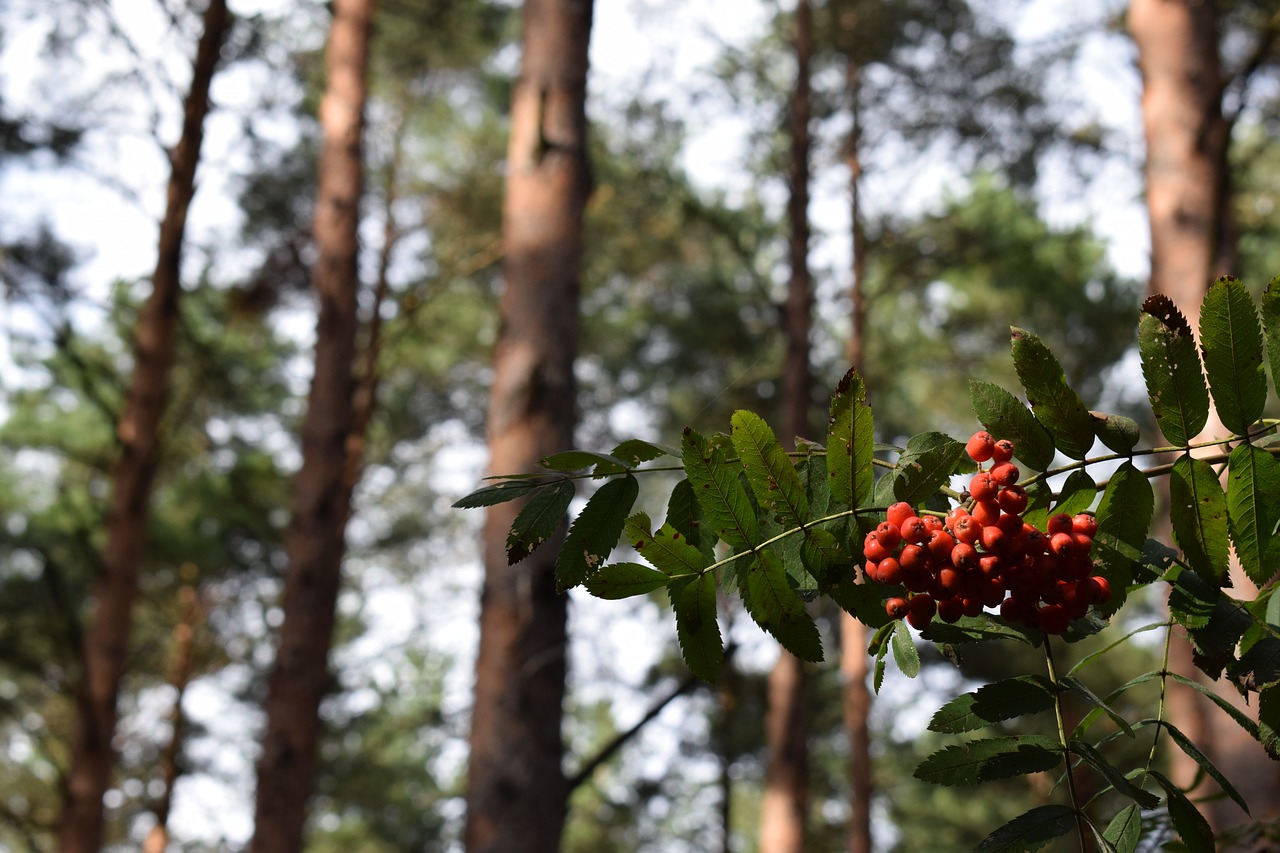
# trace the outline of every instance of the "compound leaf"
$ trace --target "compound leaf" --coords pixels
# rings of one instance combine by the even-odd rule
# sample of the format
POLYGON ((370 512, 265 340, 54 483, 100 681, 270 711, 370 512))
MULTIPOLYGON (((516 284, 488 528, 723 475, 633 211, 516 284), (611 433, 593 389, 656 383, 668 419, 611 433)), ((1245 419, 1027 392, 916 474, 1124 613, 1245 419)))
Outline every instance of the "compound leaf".
POLYGON ((691 670, 706 682, 715 683, 723 657, 723 649, 719 627, 716 618, 716 584, 714 573, 707 572, 673 593, 673 602, 677 623, 677 637, 684 659, 691 670))
POLYGON ((697 548, 689 544, 678 530, 666 523, 655 533, 650 532, 651 522, 647 514, 640 512, 627 518, 624 531, 631 546, 660 571, 670 576, 684 576, 701 573, 709 559, 697 548))
POLYGON ((740 589, 745 607, 755 622, 771 634, 787 649, 802 660, 818 662, 823 659, 821 640, 817 627, 805 611, 803 602, 788 584, 786 571, 780 558, 770 550, 760 550, 746 573, 745 583, 740 589))
POLYGON ((1093 555, 1112 588, 1112 600, 1100 608, 1106 615, 1115 612, 1125 601, 1134 569, 1141 561, 1143 548, 1154 510, 1154 493, 1148 480, 1130 461, 1126 461, 1113 473, 1100 501, 1096 514, 1099 527, 1093 548, 1093 555))
POLYGON ((926 432, 911 437, 898 461, 893 483, 894 494, 897 499, 915 505, 934 495, 950 478, 958 463, 966 457, 963 444, 939 432, 926 432))
POLYGON ((866 394, 863 379, 851 368, 837 386, 831 402, 827 446, 827 466, 832 500, 850 509, 857 509, 871 493, 874 478, 873 463, 873 417, 871 409, 865 404, 866 394))
POLYGON ((738 410, 731 417, 731 439, 747 474, 747 478, 762 509, 771 514, 775 514, 784 527, 800 527, 809 519, 809 504, 802 482, 795 467, 767 424, 758 414, 745 410, 738 410))
POLYGON ((682 439, 682 455, 685 472, 694 489, 694 493, 716 535, 736 549, 751 548, 759 543, 759 527, 752 504, 740 479, 741 467, 725 459, 723 450, 691 429, 685 428, 682 439))

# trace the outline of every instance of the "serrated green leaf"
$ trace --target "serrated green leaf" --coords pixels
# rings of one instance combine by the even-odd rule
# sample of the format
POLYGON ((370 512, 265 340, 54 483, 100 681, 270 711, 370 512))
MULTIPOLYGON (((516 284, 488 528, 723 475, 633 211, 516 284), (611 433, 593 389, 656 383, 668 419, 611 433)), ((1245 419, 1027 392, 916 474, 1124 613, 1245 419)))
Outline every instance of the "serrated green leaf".
POLYGON ((1226 499, 1221 484, 1211 466, 1206 462, 1184 454, 1174 461, 1169 481, 1170 495, 1170 517, 1174 539, 1183 552, 1188 563, 1204 576, 1215 578, 1220 586, 1227 581, 1229 546, 1226 499))
POLYGON ((673 488, 668 500, 666 523, 680 533, 689 544, 699 549, 708 563, 712 560, 716 538, 706 522, 705 515, 694 494, 693 488, 687 478, 679 481, 673 488))
POLYGON ((708 558, 698 549, 689 544, 678 530, 665 523, 656 533, 650 533, 651 521, 645 513, 639 512, 628 518, 625 523, 625 534, 630 545, 662 573, 673 576, 699 575, 708 563, 708 558))
POLYGON ((825 592, 840 608, 871 628, 878 629, 890 622, 883 603, 883 586, 857 583, 851 575, 831 585, 825 592))
POLYGON ((886 670, 886 661, 882 658, 878 658, 875 663, 873 677, 873 692, 878 695, 882 687, 886 670))
POLYGON ((693 430, 686 428, 682 437, 683 464, 694 493, 716 535, 735 549, 747 549, 755 547, 760 541, 758 522, 750 500, 739 477, 741 468, 738 464, 726 461, 724 453, 693 430))
POLYGON ((1079 698, 1083 700, 1088 704, 1102 711, 1116 724, 1118 728, 1131 738, 1135 736, 1128 722, 1111 708, 1108 703, 1098 696, 1080 680, 1070 676, 1061 679, 1062 686, 1079 698))
POLYGON ((1076 393, 1068 386, 1062 366, 1040 339, 1030 332, 1015 327, 1011 329, 1011 342, 1015 369, 1036 417, 1052 435, 1057 449, 1072 459, 1083 460, 1094 442, 1093 418, 1076 393))
POLYGON ((1056 505, 1052 509, 1051 514, 1057 514, 1064 513, 1073 516, 1089 508, 1092 504, 1096 496, 1096 484, 1091 476, 1083 470, 1077 469, 1068 476, 1060 491, 1056 505))
POLYGON ((852 567, 848 553, 842 547, 837 537, 827 530, 811 528, 806 530, 800 546, 800 554, 803 567, 816 582, 819 588, 825 587, 829 582, 829 574, 833 568, 849 573, 852 567))
POLYGON ((1134 568, 1139 565, 1143 548, 1154 511, 1154 493, 1148 480, 1131 462, 1126 461, 1113 474, 1104 492, 1096 512, 1099 528, 1092 550, 1093 557, 1112 587, 1112 600, 1100 608, 1104 615, 1114 613, 1125 601, 1134 568))
POLYGON ((1053 438, 1047 429, 1036 418, 1033 413, 1012 394, 998 385, 980 380, 970 380, 970 400, 976 416, 985 429, 998 439, 1008 439, 1014 443, 1016 458, 1030 469, 1038 472, 1046 470, 1052 463, 1055 451, 1053 438))
POLYGON ((894 628, 891 643, 894 659, 899 669, 910 678, 914 678, 919 674, 920 666, 920 659, 913 639, 904 621, 898 621, 894 628))
POLYGON ((678 456, 679 454, 676 450, 641 440, 637 439, 628 439, 621 442, 608 455, 622 461, 631 467, 665 456, 678 456))
POLYGON ((1231 665, 1226 673, 1242 692, 1259 690, 1280 683, 1280 639, 1270 636, 1265 636, 1241 655, 1240 659, 1231 665))
POLYGON ((896 499, 916 505, 931 497, 948 481, 957 464, 966 456, 963 444, 941 433, 935 432, 926 432, 911 437, 904 452, 898 460, 894 483, 894 495, 896 499))
POLYGON ((984 739, 947 747, 932 754, 917 767, 914 776, 924 781, 947 786, 959 786, 1049 770, 1062 762, 1062 750, 1058 743, 1049 737, 1026 735, 984 739))
POLYGON ((1117 453, 1127 453, 1135 447, 1140 439, 1140 428, 1136 421, 1126 416, 1093 411, 1089 413, 1093 419, 1095 436, 1108 448, 1117 453))
POLYGON ((1118 853, 1135 853, 1141 837, 1141 808, 1135 804, 1122 809, 1110 822, 1104 832, 1104 838, 1114 845, 1118 853))
POLYGON ((1209 410, 1209 399, 1192 330, 1185 317, 1167 296, 1157 293, 1144 302, 1140 319, 1138 340, 1142 369, 1154 415, 1161 431, 1171 444, 1184 447, 1205 427, 1209 410))
POLYGON ((953 733, 977 730, 998 722, 1051 709, 1054 705, 1054 688, 1047 678, 1039 675, 1026 675, 1007 679, 987 685, 953 699, 936 712, 928 725, 929 731, 953 733))
POLYGON ((1228 700, 1200 682, 1175 673, 1169 673, 1169 677, 1177 683, 1199 692, 1212 702, 1255 740, 1260 740, 1259 726, 1246 716, 1228 700))
POLYGON ((557 557, 555 572, 557 591, 562 593, 581 583, 602 565, 621 537, 626 519, 638 495, 638 483, 634 476, 627 476, 606 482, 589 500, 573 523, 557 557))
POLYGON ((1273 685, 1264 688, 1259 692, 1258 703, 1258 738, 1268 754, 1272 759, 1280 760, 1280 686, 1273 685))
POLYGON ((596 475, 605 475, 625 472, 627 466, 623 461, 612 456, 581 450, 572 450, 542 458, 538 463, 544 468, 561 472, 572 472, 594 467, 596 475))
POLYGON ((1198 764, 1240 808, 1248 814, 1250 811, 1246 803, 1234 786, 1196 745, 1182 732, 1166 720, 1149 719, 1141 722, 1145 724, 1154 724, 1163 727, 1170 737, 1184 753, 1198 764))
POLYGON ((859 508, 870 494, 874 477, 873 460, 874 445, 873 440, 874 423, 871 409, 865 403, 866 391, 862 380, 852 368, 838 384, 831 401, 827 447, 827 466, 832 500, 849 509, 859 508))
POLYGON ((1155 808, 1159 803, 1159 797, 1142 789, 1133 783, 1118 769, 1111 765, 1097 749, 1088 743, 1074 740, 1069 747, 1070 751, 1079 756, 1089 765, 1099 772, 1116 791, 1146 809, 1155 808))
POLYGON ((1226 497, 1230 535, 1240 562, 1248 577, 1258 586, 1264 586, 1280 569, 1280 498, 1280 460, 1263 450, 1243 443, 1230 453, 1226 497))
POLYGON ((1152 770, 1150 775, 1167 792, 1167 805, 1170 817, 1176 830, 1184 843, 1192 853, 1212 853, 1215 849, 1214 834, 1208 822, 1175 784, 1160 772, 1152 770))
POLYGON ((1271 369, 1273 387, 1280 393, 1280 276, 1276 276, 1269 282, 1262 295, 1261 311, 1264 336, 1271 369))
POLYGON ((740 588, 744 605, 755 622, 772 635, 789 651, 802 660, 818 662, 823 659, 821 640, 817 627, 805 611, 803 602, 788 584, 786 570, 777 554, 768 550, 760 550, 757 554, 746 574, 745 582, 740 588))
POLYGON ((637 563, 622 562, 604 565, 600 570, 586 578, 584 586, 594 597, 611 600, 622 599, 648 593, 672 582, 668 575, 637 563))
POLYGON ((486 507, 514 500, 549 484, 528 480, 508 480, 477 489, 454 503, 451 507, 461 509, 486 507))
POLYGON ((716 584, 714 574, 709 572, 688 583, 674 593, 673 604, 677 622, 677 638, 686 664, 697 676, 710 683, 715 683, 723 657, 723 649, 720 631, 716 618, 716 584))
POLYGON ((1030 645, 1037 645, 1040 637, 1033 638, 1030 629, 996 620, 984 614, 974 617, 963 617, 954 624, 948 624, 939 620, 933 620, 921 634, 924 639, 940 644, 961 645, 978 641, 1011 639, 1030 645))
POLYGON ((1006 823, 988 836, 974 849, 974 853, 1033 853, 1056 839, 1069 833, 1076 827, 1076 812, 1068 806, 1054 804, 1036 807, 1006 823))
POLYGON ((802 526, 809 519, 809 504, 798 472, 773 432, 760 416, 746 410, 738 410, 731 417, 731 439, 747 474, 747 478, 762 509, 777 518, 787 528, 802 526))
POLYGON ((1257 312, 1250 296, 1238 279, 1223 276, 1210 286, 1202 303, 1200 317, 1200 335, 1205 371, 1218 415, 1225 427, 1238 435, 1244 435, 1251 424, 1261 416, 1267 394, 1266 378, 1263 363, 1263 340, 1257 312))
POLYGON ((564 478, 534 493, 515 518, 507 538, 507 553, 509 565, 513 565, 528 557, 534 550, 547 541, 563 523, 575 492, 574 481, 564 478))

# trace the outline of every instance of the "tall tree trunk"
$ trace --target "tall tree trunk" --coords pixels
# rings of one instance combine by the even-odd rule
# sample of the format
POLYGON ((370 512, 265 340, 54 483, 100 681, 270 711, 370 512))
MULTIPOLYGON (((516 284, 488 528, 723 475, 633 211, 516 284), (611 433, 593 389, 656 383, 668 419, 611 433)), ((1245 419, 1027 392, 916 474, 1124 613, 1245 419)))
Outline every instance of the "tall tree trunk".
MULTIPOLYGON (((795 437, 809 435, 812 419, 810 351, 809 339, 813 300, 808 258, 810 235, 808 213, 810 174, 810 60, 812 48, 812 14, 808 0, 798 0, 795 12, 794 44, 797 76, 790 107, 789 128, 791 143, 788 214, 790 228, 789 249, 790 275, 786 305, 786 351, 783 375, 782 426, 784 443, 791 448, 795 437)), ((760 846, 762 853, 799 853, 804 847, 809 788, 809 688, 805 663, 783 648, 769 676, 766 733, 767 763, 761 817, 760 846)))
MULTIPOLYGON (((580 278, 583 250, 583 215, 590 182, 586 150, 585 101, 592 0, 526 0, 523 12, 523 58, 513 92, 503 223, 505 291, 500 302, 501 327, 495 350, 487 429, 491 472, 512 473, 532 470, 540 457, 571 447, 576 417, 573 367, 577 351, 580 278)), ((488 509, 483 532, 484 572, 467 790, 466 848, 473 853, 520 851, 547 853, 558 850, 567 806, 567 784, 562 767, 562 706, 565 692, 567 598, 556 593, 554 579, 555 542, 548 543, 519 564, 508 566, 504 542, 519 507, 508 502, 488 509)))
MULTIPOLYGON (((866 625, 842 611, 840 621, 843 715, 849 746, 850 806, 849 853, 871 853, 872 841, 870 808, 873 791, 869 720, 872 704, 872 695, 867 683, 869 673, 868 636, 866 625)), ((850 100, 851 128, 847 144, 846 157, 850 172, 850 206, 852 247, 851 330, 846 349, 847 361, 864 376, 866 299, 864 290, 865 242, 860 194, 862 167, 860 158, 861 138, 860 84, 861 69, 850 56, 846 65, 846 86, 850 100)))
MULTIPOLYGON (((1143 82, 1143 119, 1147 148, 1146 181, 1152 248, 1149 292, 1168 294, 1198 330, 1200 304, 1212 278, 1239 272, 1238 236, 1231 210, 1232 200, 1228 156, 1233 117, 1223 115, 1223 86, 1216 5, 1202 0, 1132 0, 1128 27, 1136 45, 1143 82)), ((1256 821, 1280 818, 1280 765, 1268 758, 1260 746, 1188 688, 1173 686, 1168 697, 1170 718, 1233 781, 1248 780, 1248 799, 1256 821)), ((1202 805, 1216 833, 1242 822, 1247 817, 1224 797, 1202 805)), ((1186 676, 1206 680, 1192 665, 1190 646, 1177 640, 1172 651, 1173 668, 1186 676)), ((1197 779, 1198 765, 1178 752, 1173 758, 1176 781, 1185 786, 1197 779)), ((1257 593, 1233 559, 1231 576, 1237 594, 1257 593)), ((1224 429, 1214 410, 1202 435, 1221 435, 1224 429)), ((1213 684, 1219 694, 1249 712, 1233 689, 1213 684)), ((1211 784, 1201 783, 1197 794, 1213 793, 1211 784)))
POLYGON ((362 139, 373 0, 335 0, 326 58, 327 84, 319 115, 323 133, 314 231, 317 253, 311 276, 319 304, 314 370, 307 411, 302 426, 302 464, 294 483, 293 517, 285 542, 288 561, 283 598, 284 619, 264 707, 267 719, 259 760, 253 853, 294 853, 301 849, 307 804, 314 786, 320 703, 329 686, 328 666, 352 488, 347 473, 348 446, 353 432, 354 361, 356 357, 359 207, 362 191, 362 139))
POLYGON ((161 224, 151 293, 137 321, 134 376, 116 433, 122 452, 114 470, 112 499, 108 517, 101 575, 94 594, 95 611, 85 635, 82 653, 83 680, 79 689, 70 768, 65 779, 64 806, 58 829, 59 851, 99 851, 103 836, 103 802, 116 758, 112 742, 116 726, 119 683, 126 664, 133 606, 148 537, 150 499, 158 452, 160 423, 166 408, 170 370, 173 362, 180 293, 180 268, 186 221, 193 195, 211 83, 229 22, 225 0, 209 0, 193 65, 193 76, 185 102, 182 135, 170 155, 171 167, 165 214, 161 224))

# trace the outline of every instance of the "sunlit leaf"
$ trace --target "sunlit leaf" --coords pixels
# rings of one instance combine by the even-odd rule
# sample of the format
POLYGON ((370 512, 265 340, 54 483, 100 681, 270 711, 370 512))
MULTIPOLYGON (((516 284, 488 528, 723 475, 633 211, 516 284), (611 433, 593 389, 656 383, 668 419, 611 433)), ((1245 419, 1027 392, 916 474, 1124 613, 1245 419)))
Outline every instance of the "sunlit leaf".
POLYGON ((549 484, 527 480, 507 480, 478 489, 455 502, 452 506, 459 509, 485 507, 498 504, 517 499, 549 484))
POLYGON ((1112 600, 1100 608, 1104 614, 1114 613, 1126 600, 1134 568, 1139 564, 1154 510, 1154 493, 1148 480, 1131 462, 1126 461, 1112 474, 1096 511, 1099 528, 1093 544, 1092 554, 1104 577, 1111 583, 1112 600))
POLYGON ((926 432, 911 437, 904 452, 898 460, 898 469, 893 482, 895 499, 915 505, 934 495, 948 481, 957 464, 966 457, 963 444, 941 433, 935 432, 926 432))
POLYGON ((1174 539, 1182 550, 1189 564, 1203 575, 1217 579, 1220 585, 1227 581, 1229 546, 1226 499, 1219 479, 1208 463, 1184 454, 1175 461, 1169 478, 1170 500, 1170 517, 1174 539))
POLYGON ((1095 436, 1107 447, 1117 453, 1127 453, 1137 445, 1140 439, 1140 429, 1138 423, 1131 418, 1121 415, 1096 412, 1090 412, 1093 419, 1095 436))
POLYGON ((1016 458, 1034 471, 1044 471, 1051 465, 1055 451, 1053 437, 1028 408, 1012 394, 1000 386, 981 380, 970 380, 970 400, 976 416, 986 430, 998 439, 1008 439, 1014 443, 1016 458))
POLYGON ((1267 393, 1266 378, 1263 363, 1263 340, 1257 312, 1251 297, 1238 279, 1223 276, 1210 286, 1202 303, 1200 318, 1200 335, 1205 371, 1217 412, 1224 426, 1237 435, 1244 435, 1251 424, 1261 416, 1267 393))
POLYGON ((1138 340, 1143 374, 1147 385, 1148 395, 1157 423, 1167 440, 1175 446, 1184 446, 1205 427, 1209 410, 1209 399, 1192 330, 1185 317, 1167 296, 1157 293, 1144 302, 1140 319, 1138 340))
POLYGON ((741 465, 726 460, 723 450, 714 446, 695 431, 685 428, 682 439, 683 461, 686 474, 715 534, 736 549, 752 548, 760 542, 758 522, 750 501, 740 479, 741 465))
POLYGON ((701 551, 688 543, 680 532, 666 523, 655 533, 650 533, 651 521, 645 513, 639 512, 628 518, 625 524, 625 534, 630 545, 655 567, 667 575, 680 576, 700 573, 708 563, 707 558, 701 551))
POLYGON ((731 439, 747 474, 747 478, 762 509, 771 514, 775 514, 784 527, 799 527, 808 521, 809 505, 800 477, 790 459, 765 421, 753 412, 739 409, 731 418, 731 439))
POLYGON ((910 678, 914 678, 919 674, 920 666, 920 659, 913 639, 905 623, 899 620, 894 627, 891 643, 894 658, 900 670, 910 678))
POLYGON ((852 369, 841 379, 831 400, 827 450, 827 465, 832 499, 847 508, 854 509, 862 505, 870 494, 874 477, 873 466, 873 414, 865 402, 866 394, 862 378, 852 369))
POLYGON ((1226 497, 1230 534, 1239 560, 1248 577, 1259 586, 1265 585, 1280 569, 1280 498, 1280 460, 1264 450, 1248 444, 1242 444, 1234 449, 1230 454, 1226 497))
POLYGON ((1077 394, 1068 386, 1062 366, 1039 338, 1030 332, 1015 327, 1010 330, 1014 365, 1036 418, 1045 426, 1053 437, 1057 449, 1072 459, 1085 459, 1094 441, 1093 419, 1077 394))
POLYGON ((1121 810, 1111 821, 1104 832, 1104 837, 1115 846, 1118 853, 1134 853, 1141 837, 1141 809, 1138 805, 1134 804, 1121 810))

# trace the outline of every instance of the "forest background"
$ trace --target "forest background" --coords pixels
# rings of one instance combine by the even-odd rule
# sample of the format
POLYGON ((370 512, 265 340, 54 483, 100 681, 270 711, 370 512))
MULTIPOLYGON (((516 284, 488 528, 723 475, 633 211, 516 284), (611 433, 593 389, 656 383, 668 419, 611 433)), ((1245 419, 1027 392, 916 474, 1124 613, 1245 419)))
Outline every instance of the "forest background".
MULTIPOLYGON (((118 682, 102 842, 136 846, 165 829, 183 849, 238 849, 264 829, 252 813, 273 671, 300 508, 290 495, 301 467, 317 336, 311 271, 322 266, 316 212, 327 129, 314 117, 335 73, 322 54, 348 4, 232 8, 223 25, 203 5, 82 2, 4 6, 0 170, 5 320, 3 425, 0 429, 0 701, 6 758, 0 771, 0 844, 25 849, 75 848, 68 813, 92 671, 85 635, 101 622, 101 579, 115 577, 111 532, 129 438, 121 432, 140 373, 134 347, 162 275, 153 228, 171 215, 201 62, 197 44, 213 44, 204 146, 173 293, 181 292, 144 537, 118 682)), ((1148 277, 1141 80, 1124 4, 827 1, 823 4, 598 4, 587 95, 590 196, 585 197, 574 443, 603 450, 629 434, 669 442, 682 425, 716 429, 742 405, 783 418, 786 355, 802 344, 808 419, 852 359, 867 376, 884 441, 927 427, 968 434, 968 379, 1011 376, 1003 345, 1011 322, 1036 330, 1063 356, 1071 382, 1101 409, 1133 410, 1133 327, 1148 277), (801 181, 815 232, 796 255, 797 150, 808 165, 801 181), (795 333, 793 299, 801 266, 814 324, 795 333), (808 67, 807 119, 797 131, 798 70, 808 67), (802 8, 813 17, 807 49, 796 37, 802 8)), ((457 849, 477 815, 472 719, 481 582, 477 521, 448 508, 485 473, 484 422, 510 253, 504 252, 502 207, 517 75, 533 46, 519 6, 475 0, 387 1, 376 7, 368 49, 358 281, 345 371, 359 381, 341 443, 352 498, 332 645, 303 648, 318 668, 319 741, 306 826, 307 850, 457 849)), ((779 717, 777 646, 748 624, 730 626, 735 665, 714 691, 686 677, 662 601, 604 605, 573 594, 563 740, 550 746, 567 806, 544 813, 561 850, 777 849, 767 793, 780 771, 761 720, 779 717)), ((964 849, 1038 793, 1012 788, 977 805, 910 779, 911 754, 926 716, 966 684, 994 676, 1001 662, 974 660, 962 671, 936 660, 920 684, 891 680, 874 704, 865 748, 846 729, 838 663, 803 670, 803 783, 788 777, 809 849, 841 849, 851 826, 866 825, 877 849, 964 849), (843 766, 861 752, 873 760, 870 807, 862 817, 843 766)), ((1217 106, 1227 114, 1237 273, 1256 290, 1275 273, 1275 4, 1223 3, 1216 52, 1226 70, 1217 106)), ((835 611, 820 614, 832 649, 843 628, 835 611)))

